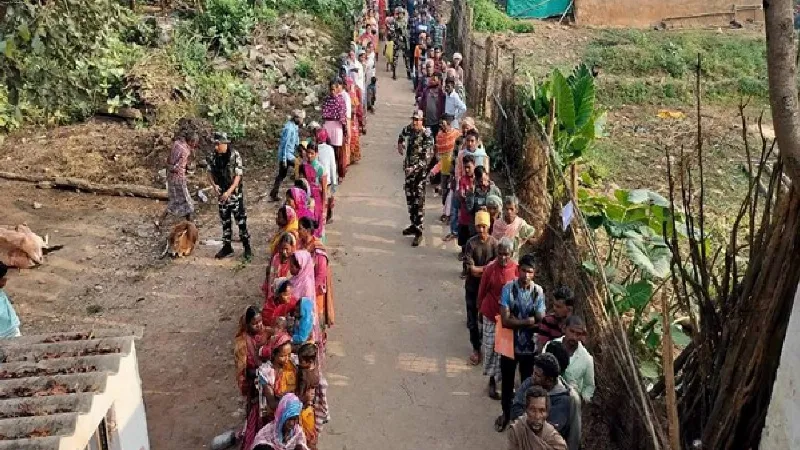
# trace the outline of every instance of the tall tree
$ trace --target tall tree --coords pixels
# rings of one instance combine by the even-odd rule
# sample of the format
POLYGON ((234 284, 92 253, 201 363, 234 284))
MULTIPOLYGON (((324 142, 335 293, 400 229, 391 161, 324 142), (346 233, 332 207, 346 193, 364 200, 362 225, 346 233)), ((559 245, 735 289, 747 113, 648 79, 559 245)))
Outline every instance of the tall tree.
POLYGON ((785 165, 787 174, 795 183, 800 183, 800 115, 798 103, 797 75, 793 0, 763 0, 765 15, 770 102, 777 143, 785 165))

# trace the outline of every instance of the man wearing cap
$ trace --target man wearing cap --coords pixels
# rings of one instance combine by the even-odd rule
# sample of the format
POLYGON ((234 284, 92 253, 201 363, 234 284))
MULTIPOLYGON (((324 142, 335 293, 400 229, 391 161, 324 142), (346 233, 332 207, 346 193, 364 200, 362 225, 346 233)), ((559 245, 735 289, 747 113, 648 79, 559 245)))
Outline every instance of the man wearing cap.
POLYGON ((299 128, 302 124, 305 117, 305 111, 301 110, 294 110, 291 116, 284 126, 281 135, 278 152, 279 171, 269 195, 272 201, 279 201, 278 193, 281 184, 287 175, 290 167, 294 168, 295 164, 295 151, 300 143, 299 132, 299 128))
POLYGON ((249 260, 252 255, 246 221, 247 217, 244 201, 244 196, 242 179, 244 170, 241 155, 229 146, 230 142, 226 133, 216 132, 214 135, 215 151, 207 158, 209 178, 214 190, 218 196, 218 208, 223 230, 223 247, 214 257, 218 259, 224 258, 233 254, 232 241, 232 216, 236 220, 244 251, 243 256, 245 260, 249 260))
POLYGON ((478 295, 481 279, 485 266, 495 259, 497 255, 497 241, 489 233, 491 219, 488 211, 479 211, 475 216, 475 227, 477 234, 468 240, 464 252, 465 256, 464 261, 467 275, 465 281, 465 295, 467 318, 467 324, 469 331, 471 344, 473 348, 473 352, 469 360, 470 364, 477 365, 481 362, 481 333, 478 321, 478 295))
POLYGON ((398 153, 405 156, 403 165, 405 174, 405 180, 404 187, 411 225, 402 231, 403 236, 414 236, 412 246, 419 246, 422 241, 424 216, 425 190, 428 160, 432 154, 434 143, 430 130, 423 126, 424 116, 422 110, 416 110, 411 118, 413 123, 403 128, 399 136, 397 144, 398 153))

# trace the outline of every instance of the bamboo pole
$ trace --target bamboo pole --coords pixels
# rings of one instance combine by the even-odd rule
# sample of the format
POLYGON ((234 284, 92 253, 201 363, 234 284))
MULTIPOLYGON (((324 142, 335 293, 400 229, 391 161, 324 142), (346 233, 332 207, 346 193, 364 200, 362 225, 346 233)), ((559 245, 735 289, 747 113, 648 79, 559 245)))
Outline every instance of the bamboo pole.
POLYGON ((663 368, 666 390, 666 402, 669 443, 671 450, 681 450, 680 441, 680 434, 675 387, 675 379, 673 363, 673 342, 671 336, 671 323, 669 319, 669 306, 667 290, 663 290, 661 295, 662 307, 662 321, 663 335, 662 348, 663 368))

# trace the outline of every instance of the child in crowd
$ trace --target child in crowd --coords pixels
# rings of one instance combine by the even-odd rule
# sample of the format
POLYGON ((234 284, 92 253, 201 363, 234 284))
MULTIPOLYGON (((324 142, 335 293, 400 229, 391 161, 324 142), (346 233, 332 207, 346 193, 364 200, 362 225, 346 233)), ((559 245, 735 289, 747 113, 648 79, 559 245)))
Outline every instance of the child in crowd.
MULTIPOLYGON (((317 379, 314 388, 313 409, 314 407, 315 429, 317 436, 321 432, 323 425, 329 422, 330 418, 327 399, 327 380, 322 375, 320 369, 319 358, 321 355, 316 344, 310 343, 306 343, 299 348, 298 352, 299 368, 302 373, 315 372, 317 379)), ((298 395, 307 393, 305 392, 298 392, 298 395)))
POLYGON ((315 407, 320 376, 316 370, 301 370, 299 376, 299 380, 297 388, 297 395, 303 403, 303 408, 300 417, 300 422, 310 450, 316 450, 319 438, 316 417, 316 407, 315 407))
POLYGON ((539 352, 549 341, 560 338, 564 335, 564 328, 566 321, 574 312, 574 296, 571 290, 565 286, 561 286, 555 289, 552 307, 552 312, 544 316, 542 320, 537 326, 537 348, 539 352))
POLYGON ((0 338, 8 338, 22 336, 19 329, 20 321, 7 295, 4 290, 8 280, 7 275, 9 267, 0 261, 0 338))

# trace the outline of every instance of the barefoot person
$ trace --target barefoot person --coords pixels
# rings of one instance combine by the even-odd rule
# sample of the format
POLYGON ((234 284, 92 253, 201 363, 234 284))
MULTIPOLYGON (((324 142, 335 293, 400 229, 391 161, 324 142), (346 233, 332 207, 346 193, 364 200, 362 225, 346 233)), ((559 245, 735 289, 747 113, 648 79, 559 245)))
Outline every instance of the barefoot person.
POLYGON ((490 217, 487 211, 479 211, 475 217, 476 235, 469 240, 465 247, 465 259, 464 263, 467 271, 467 276, 465 282, 465 296, 468 328, 473 351, 469 359, 470 364, 477 365, 481 363, 481 332, 478 317, 478 294, 485 267, 496 258, 497 248, 497 241, 489 235, 490 217))
POLYGON ((194 205, 187 186, 186 174, 188 162, 193 150, 197 149, 199 142, 199 136, 195 132, 189 135, 178 137, 175 141, 167 161, 167 178, 168 204, 160 219, 154 223, 158 227, 161 225, 169 214, 190 220, 191 216, 194 211, 194 205))
POLYGON ((209 179, 218 197, 218 209, 223 231, 223 247, 214 257, 218 259, 224 258, 233 254, 232 241, 232 217, 236 220, 239 230, 239 235, 244 249, 243 258, 248 261, 252 256, 246 220, 247 218, 245 206, 242 179, 244 171, 241 155, 235 150, 230 147, 230 141, 225 133, 218 132, 214 134, 215 151, 208 159, 209 179))
POLYGON ((430 130, 423 126, 424 115, 421 110, 417 110, 411 117, 413 123, 403 128, 398 138, 397 147, 398 153, 404 156, 404 162, 405 182, 404 187, 411 225, 402 231, 403 236, 414 236, 412 246, 419 246, 422 240, 424 219, 425 187, 427 180, 427 166, 433 150, 434 142, 430 130))

